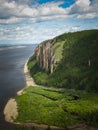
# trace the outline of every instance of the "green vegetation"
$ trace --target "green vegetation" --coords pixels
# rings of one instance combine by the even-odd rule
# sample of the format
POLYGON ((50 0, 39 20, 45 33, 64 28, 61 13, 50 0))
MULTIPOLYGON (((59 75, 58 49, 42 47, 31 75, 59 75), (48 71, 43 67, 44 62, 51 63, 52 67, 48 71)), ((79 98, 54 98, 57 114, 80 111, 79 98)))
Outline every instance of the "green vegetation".
POLYGON ((20 126, 16 127, 8 130, 37 130, 37 129, 33 127, 22 126, 18 127, 20 126))
POLYGON ((54 55, 55 61, 59 62, 62 58, 62 54, 63 48, 65 41, 61 41, 63 42, 56 42, 56 45, 55 43, 53 47, 54 53, 54 55))
POLYGON ((34 79, 37 84, 45 84, 45 82, 46 82, 48 78, 48 74, 43 70, 40 69, 36 60, 35 56, 33 56, 29 59, 28 66, 29 71, 30 69, 31 76, 34 76, 34 79))
MULTIPOLYGON (((53 73, 51 74, 39 68, 37 61, 35 56, 32 56, 29 60, 28 64, 28 68, 36 83, 40 85, 49 86, 48 88, 42 87, 32 87, 32 86, 26 89, 22 95, 16 98, 16 100, 18 104, 18 108, 19 116, 17 117, 16 122, 34 122, 40 124, 46 124, 49 126, 53 125, 58 126, 66 127, 75 125, 85 123, 89 125, 93 125, 98 126, 98 30, 87 30, 89 31, 84 31, 64 34, 55 38, 56 39, 54 45, 53 43, 54 55, 55 59, 58 63, 57 62, 56 67, 53 73), (56 88, 50 88, 52 87, 50 86, 54 87, 56 88)), ((50 129, 50 126, 49 128, 46 129, 50 129)))
POLYGON ((52 74, 47 73, 43 70, 40 69, 37 62, 35 57, 34 56, 29 60, 28 67, 30 71, 31 74, 35 80, 36 83, 39 84, 49 86, 61 87, 71 89, 81 90, 94 91, 98 92, 98 30, 86 30, 88 31, 83 31, 79 32, 71 33, 64 34, 55 38, 56 40, 56 41, 53 46, 53 47, 55 51, 54 55, 55 57, 59 62, 55 70, 52 74), (63 51, 62 49, 63 46, 63 51), (59 60, 60 58, 60 62, 59 60))
POLYGON ((67 127, 69 126, 78 124, 83 123, 95 125, 98 125, 98 94, 85 92, 83 90, 81 94, 81 91, 70 90, 58 89, 55 88, 33 87, 32 86, 24 90, 24 93, 20 96, 16 98, 16 100, 18 104, 18 109, 19 115, 16 120, 16 122, 34 122, 40 124, 45 124, 49 126, 53 125, 58 126, 67 127))

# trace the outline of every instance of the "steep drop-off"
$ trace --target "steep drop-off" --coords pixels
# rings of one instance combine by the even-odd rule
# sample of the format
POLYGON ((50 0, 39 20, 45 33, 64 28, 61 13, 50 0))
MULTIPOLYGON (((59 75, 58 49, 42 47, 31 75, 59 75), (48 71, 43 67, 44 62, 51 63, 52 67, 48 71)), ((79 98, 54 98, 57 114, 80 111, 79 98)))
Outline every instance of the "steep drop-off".
POLYGON ((40 44, 39 45, 36 49, 35 51, 35 55, 30 59, 28 64, 31 74, 34 78, 37 83, 49 86, 61 87, 68 88, 82 89, 98 91, 98 30, 88 30, 86 31, 77 32, 73 33, 69 33, 61 35, 51 40, 48 40, 40 44))
POLYGON ((35 52, 36 59, 40 68, 46 70, 44 71, 51 72, 52 74, 53 70, 53 64, 54 60, 53 55, 53 50, 52 45, 53 47, 54 40, 48 40, 41 43, 41 44, 36 47, 35 52))
POLYGON ((47 72, 52 73, 53 73, 53 72, 55 69, 60 60, 61 60, 62 56, 63 47, 64 41, 62 42, 57 42, 55 37, 54 39, 48 40, 41 43, 36 47, 35 52, 35 56, 38 63, 39 67, 47 72))

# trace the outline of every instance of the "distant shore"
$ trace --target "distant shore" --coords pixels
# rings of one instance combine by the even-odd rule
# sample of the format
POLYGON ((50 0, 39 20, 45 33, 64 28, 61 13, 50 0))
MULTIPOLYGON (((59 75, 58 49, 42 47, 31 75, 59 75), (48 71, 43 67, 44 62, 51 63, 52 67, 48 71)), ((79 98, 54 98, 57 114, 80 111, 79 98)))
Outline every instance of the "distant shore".
POLYGON ((12 49, 21 48, 25 48, 27 46, 10 46, 6 47, 0 47, 0 51, 5 50, 12 49))

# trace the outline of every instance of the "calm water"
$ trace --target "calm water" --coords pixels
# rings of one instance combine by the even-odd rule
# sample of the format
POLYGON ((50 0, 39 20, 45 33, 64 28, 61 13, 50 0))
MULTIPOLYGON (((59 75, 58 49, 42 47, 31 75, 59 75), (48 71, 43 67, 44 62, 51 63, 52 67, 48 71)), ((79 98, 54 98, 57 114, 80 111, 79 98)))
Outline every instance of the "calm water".
POLYGON ((25 81, 23 69, 24 69, 24 65, 29 56, 31 56, 33 54, 35 46, 26 46, 28 47, 20 48, 15 48, 11 49, 13 48, 8 49, 0 50, 0 130, 10 130, 10 128, 8 128, 9 124, 4 121, 3 110, 5 106, 5 105, 9 99, 15 97, 17 92, 18 91, 22 89, 25 85, 25 81))

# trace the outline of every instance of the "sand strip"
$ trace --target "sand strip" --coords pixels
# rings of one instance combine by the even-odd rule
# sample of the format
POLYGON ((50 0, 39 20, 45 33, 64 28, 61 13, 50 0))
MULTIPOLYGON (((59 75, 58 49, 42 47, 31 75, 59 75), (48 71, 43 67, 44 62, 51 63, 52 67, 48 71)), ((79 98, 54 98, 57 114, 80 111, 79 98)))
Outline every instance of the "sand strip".
POLYGON ((26 87, 21 90, 17 92, 17 95, 21 95, 24 89, 30 86, 36 86, 36 84, 31 76, 29 71, 28 68, 27 64, 29 59, 28 59, 24 66, 24 76, 25 74, 26 87))
POLYGON ((24 71, 26 83, 26 86, 32 86, 30 85, 35 86, 36 85, 33 79, 30 74, 29 70, 28 69, 28 65, 27 67, 28 59, 24 67, 24 71))
POLYGON ((14 118, 15 120, 18 115, 17 108, 17 104, 15 100, 16 99, 10 99, 5 107, 4 111, 5 119, 5 120, 9 122, 13 122, 14 118))

